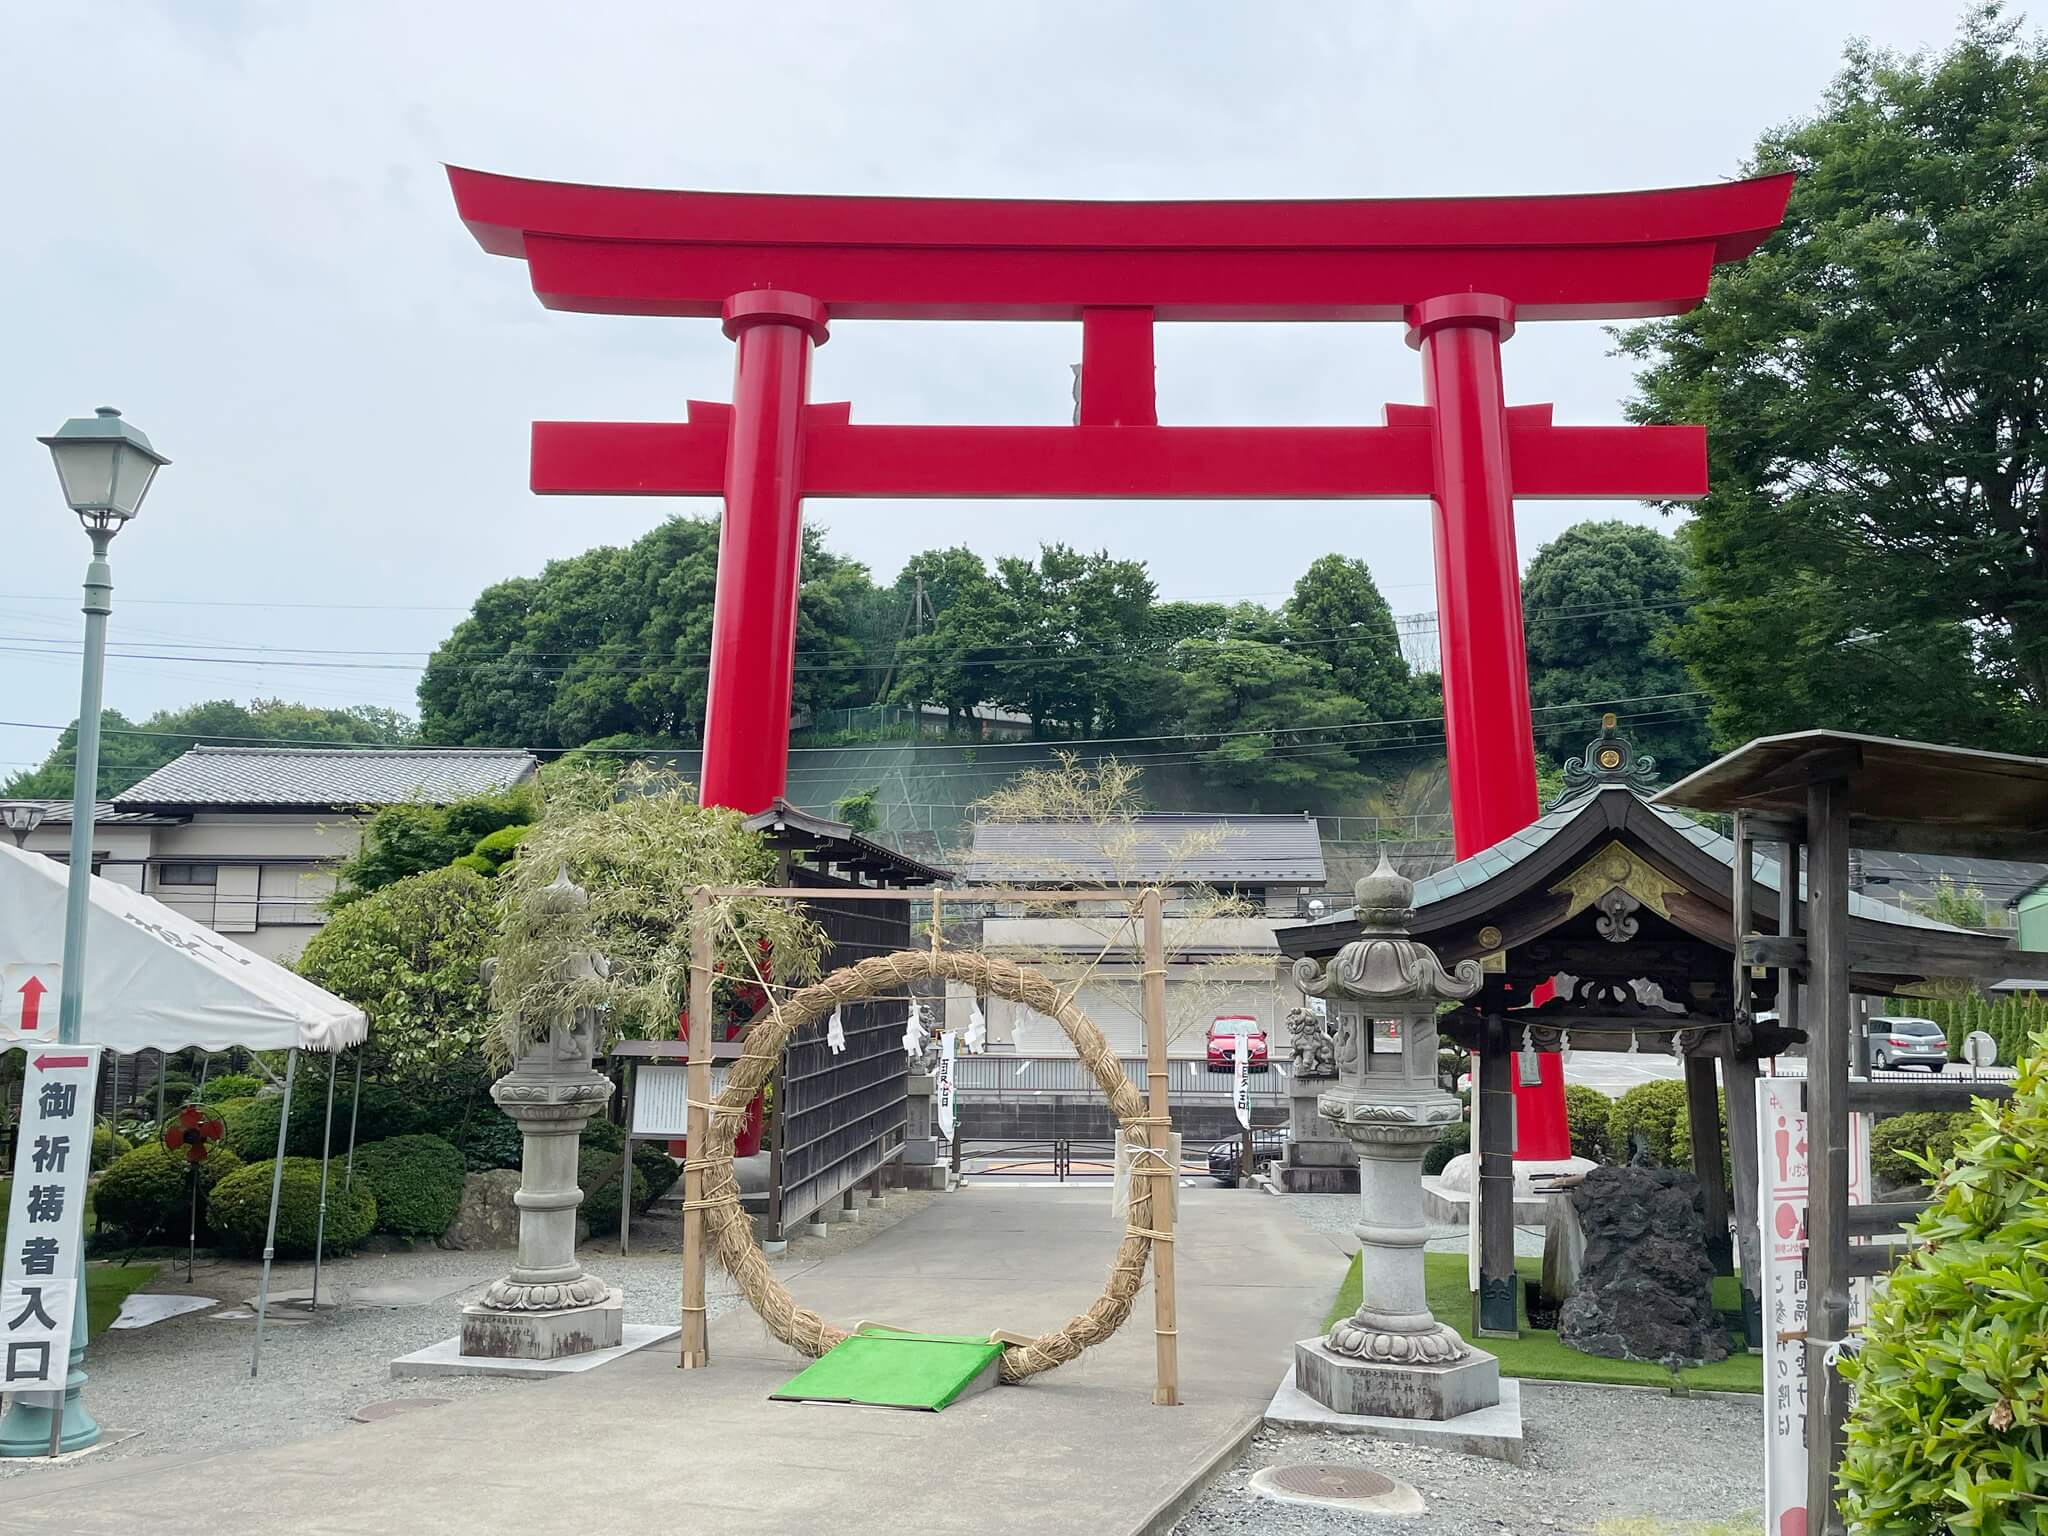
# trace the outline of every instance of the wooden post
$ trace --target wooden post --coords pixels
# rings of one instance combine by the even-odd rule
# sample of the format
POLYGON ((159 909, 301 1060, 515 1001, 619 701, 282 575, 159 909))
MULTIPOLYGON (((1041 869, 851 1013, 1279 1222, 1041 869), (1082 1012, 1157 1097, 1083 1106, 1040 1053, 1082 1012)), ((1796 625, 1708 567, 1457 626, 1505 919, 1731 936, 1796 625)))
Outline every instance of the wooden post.
POLYGON ((1760 1202, 1756 1093, 1758 1074, 1756 1059, 1743 1050, 1724 1056, 1721 1064, 1731 1158, 1736 1248, 1740 1276, 1745 1337, 1752 1350, 1762 1347, 1760 1202))
POLYGON ((701 1164, 708 1153, 710 1134, 710 1081, 713 956, 710 895, 701 888, 692 897, 687 1076, 688 1134, 684 1179, 684 1252, 680 1368, 699 1368, 709 1364, 704 1247, 704 1178, 701 1164))
POLYGON ((1180 1169, 1173 1165, 1168 1082, 1165 970, 1166 962, 1162 897, 1158 888, 1149 888, 1141 897, 1142 948, 1142 1001, 1146 1038, 1148 1089, 1147 1114, 1151 1121, 1145 1143, 1158 1154, 1146 1160, 1151 1178, 1151 1227, 1166 1237, 1151 1244, 1154 1279, 1156 1360, 1155 1405, 1178 1405, 1177 1315, 1175 1283, 1174 1194, 1180 1169))
POLYGON ((1683 1064, 1694 1171, 1702 1192, 1708 1254, 1718 1275, 1733 1273, 1733 1256, 1730 1239, 1729 1207, 1714 1062, 1711 1057, 1688 1055, 1683 1064))
POLYGON ((1842 1452, 1846 1393, 1827 1356, 1847 1335, 1850 1311, 1846 1218, 1849 1192, 1847 1092, 1851 1021, 1848 936, 1848 785, 1843 778, 1811 785, 1808 790, 1808 998, 1811 1016, 1807 1045, 1809 1170, 1807 1230, 1809 1305, 1806 1351, 1808 1385, 1808 1504, 1810 1527, 1818 1536, 1840 1536, 1844 1528, 1836 1500, 1835 1474, 1842 1452))
POLYGON ((1477 1211, 1470 1229, 1479 1247, 1478 1332, 1483 1336, 1518 1337, 1518 1276, 1514 1261, 1514 1098, 1510 1074, 1511 1057, 1499 1012, 1488 1012, 1476 1086, 1482 1103, 1479 1125, 1481 1145, 1478 1149, 1477 1211))

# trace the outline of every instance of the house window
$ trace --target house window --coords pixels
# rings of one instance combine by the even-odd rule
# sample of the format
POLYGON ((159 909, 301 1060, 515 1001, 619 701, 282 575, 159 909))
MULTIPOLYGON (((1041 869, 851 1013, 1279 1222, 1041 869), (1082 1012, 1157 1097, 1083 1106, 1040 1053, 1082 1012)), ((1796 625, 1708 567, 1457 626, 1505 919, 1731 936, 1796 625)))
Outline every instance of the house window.
POLYGON ((217 885, 218 865, 209 863, 166 863, 159 866, 158 885, 197 886, 213 886, 217 885))

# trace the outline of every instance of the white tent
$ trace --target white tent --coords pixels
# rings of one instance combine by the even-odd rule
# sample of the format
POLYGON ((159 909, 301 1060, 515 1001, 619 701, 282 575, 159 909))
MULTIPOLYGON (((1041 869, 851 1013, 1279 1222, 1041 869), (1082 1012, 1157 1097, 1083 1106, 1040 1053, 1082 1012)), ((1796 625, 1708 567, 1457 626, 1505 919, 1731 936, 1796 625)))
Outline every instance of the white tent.
MULTIPOLYGON (((288 1127, 300 1050, 329 1054, 321 1179, 320 1228, 324 1231, 337 1054, 366 1040, 369 1025, 364 1012, 267 958, 252 953, 164 904, 97 875, 91 879, 85 950, 88 974, 79 1039, 118 1054, 189 1049, 288 1052, 260 1289, 252 1375, 260 1358, 288 1127)), ((0 845, 0 1051, 54 1041, 70 868, 43 856, 0 845), (40 980, 33 1031, 17 990, 40 980)), ((317 1308, 322 1243, 316 1235, 313 1297, 317 1308)), ((352 1163, 355 1128, 352 1108, 348 1151, 352 1163)))
MULTIPOLYGON (((115 881, 93 877, 87 934, 88 979, 80 1037, 124 1055, 150 1049, 338 1051, 363 1042, 368 1030, 364 1012, 270 960, 256 955, 178 912, 115 881)), ((63 955, 68 868, 48 858, 0 844, 0 964, 13 991, 27 974, 44 973, 49 995, 34 1032, 24 1035, 18 1006, 0 1011, 0 1049, 54 1037, 58 963, 63 955)))

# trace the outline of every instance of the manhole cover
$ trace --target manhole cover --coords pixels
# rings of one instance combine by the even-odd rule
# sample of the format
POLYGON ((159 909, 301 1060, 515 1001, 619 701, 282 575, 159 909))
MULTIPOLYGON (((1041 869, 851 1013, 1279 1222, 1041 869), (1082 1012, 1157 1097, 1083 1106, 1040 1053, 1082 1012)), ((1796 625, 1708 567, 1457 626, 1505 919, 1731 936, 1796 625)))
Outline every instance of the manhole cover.
POLYGON ((1298 1464, 1260 1469, 1250 1480, 1250 1488, 1262 1497, 1281 1503, 1319 1506, 1398 1516, 1422 1514, 1425 1506, 1415 1489, 1369 1469, 1335 1464, 1298 1464))
POLYGON ((402 1415, 414 1411, 442 1405, 450 1400, 437 1397, 406 1397, 374 1402, 361 1407, 351 1415, 357 1422, 372 1423, 402 1415))

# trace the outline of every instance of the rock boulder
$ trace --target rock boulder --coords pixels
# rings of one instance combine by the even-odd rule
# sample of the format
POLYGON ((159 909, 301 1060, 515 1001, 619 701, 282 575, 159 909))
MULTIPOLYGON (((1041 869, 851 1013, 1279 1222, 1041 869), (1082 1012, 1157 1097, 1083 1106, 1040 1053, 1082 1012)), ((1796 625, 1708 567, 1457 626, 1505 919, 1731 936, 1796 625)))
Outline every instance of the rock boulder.
POLYGON ((520 1221, 519 1210, 513 1199, 521 1185, 521 1172, 515 1169, 497 1169, 467 1174, 460 1208, 452 1224, 438 1241, 442 1248, 462 1250, 510 1249, 517 1246, 520 1221))
POLYGON ((1559 1312, 1559 1338, 1571 1347, 1596 1356, 1664 1364, 1673 1368, 1726 1358, 1729 1333, 1712 1304, 1713 1267, 1707 1253, 1703 1201, 1696 1178, 1690 1171, 1631 1167, 1595 1167, 1568 1195, 1585 1241, 1576 1290, 1559 1312))

